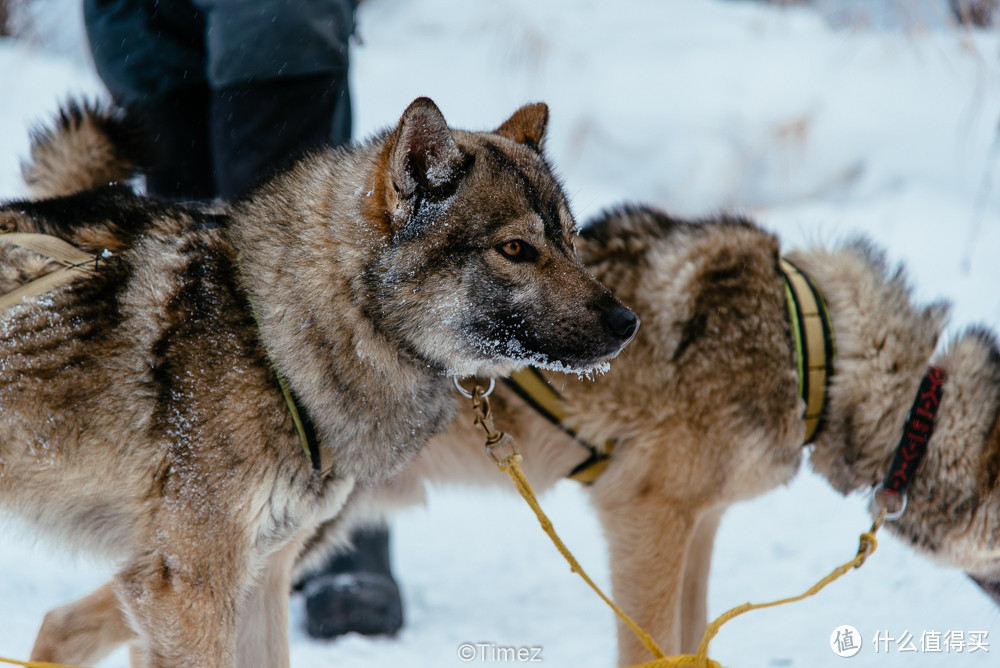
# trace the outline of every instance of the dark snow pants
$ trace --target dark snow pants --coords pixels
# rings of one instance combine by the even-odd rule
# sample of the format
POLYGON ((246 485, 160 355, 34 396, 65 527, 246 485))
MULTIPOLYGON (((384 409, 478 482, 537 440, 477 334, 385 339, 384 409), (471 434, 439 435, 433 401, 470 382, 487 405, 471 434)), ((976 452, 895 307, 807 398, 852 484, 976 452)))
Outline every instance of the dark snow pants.
POLYGON ((116 102, 141 121, 145 129, 147 190, 153 195, 176 200, 233 199, 291 157, 326 143, 338 144, 350 140, 351 114, 348 81, 348 43, 354 28, 354 0, 84 0, 85 21, 96 68, 116 102))

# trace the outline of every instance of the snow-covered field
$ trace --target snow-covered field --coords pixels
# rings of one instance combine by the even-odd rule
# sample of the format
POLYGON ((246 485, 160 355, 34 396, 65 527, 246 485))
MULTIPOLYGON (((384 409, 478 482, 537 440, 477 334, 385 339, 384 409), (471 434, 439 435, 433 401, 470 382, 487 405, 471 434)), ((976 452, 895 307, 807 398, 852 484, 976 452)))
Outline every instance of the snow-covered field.
MULTIPOLYGON (((548 153, 561 174, 581 222, 607 205, 626 200, 654 203, 680 214, 699 215, 730 209, 750 214, 781 234, 788 247, 866 233, 907 266, 921 299, 953 299, 952 332, 974 321, 1000 327, 1000 134, 1000 32, 959 30, 949 24, 935 0, 820 0, 824 12, 718 0, 493 0, 365 0, 358 15, 363 44, 354 48, 352 80, 358 136, 393 123, 407 103, 420 94, 433 97, 453 126, 493 128, 524 101, 545 100, 551 107, 548 153)), ((612 616, 563 563, 520 500, 501 491, 432 490, 427 507, 404 512, 394 521, 394 558, 405 599, 407 626, 395 640, 350 637, 331 643, 314 643, 302 631, 302 600, 293 598, 292 661, 293 666, 463 666, 458 650, 463 643, 481 644, 470 664, 501 664, 493 647, 541 648, 537 658, 551 666, 612 666, 616 655, 612 616)), ((936 566, 886 535, 870 562, 806 603, 745 616, 724 627, 710 654, 729 668, 863 666, 995 666, 1000 649, 1000 613, 962 574, 936 566), (921 652, 921 638, 985 631, 988 651, 921 652), (854 659, 841 659, 829 649, 830 633, 844 623, 858 628, 866 644, 854 659), (874 645, 875 634, 895 640, 874 645)), ((858 534, 868 526, 864 498, 838 496, 805 468, 791 485, 733 509, 723 521, 711 578, 710 615, 748 600, 766 600, 800 592, 855 552, 858 534)), ((86 56, 76 1, 37 0, 38 36, 31 41, 0 41, 0 199, 23 196, 17 165, 27 148, 27 126, 50 113, 67 94, 102 90, 86 56)), ((44 610, 87 592, 108 577, 109 566, 70 556, 13 522, 0 529, 0 656, 26 658, 44 610)), ((563 537, 602 586, 608 583, 603 537, 581 489, 564 482, 542 500, 563 537)), ((121 651, 103 665, 128 665, 121 651)))

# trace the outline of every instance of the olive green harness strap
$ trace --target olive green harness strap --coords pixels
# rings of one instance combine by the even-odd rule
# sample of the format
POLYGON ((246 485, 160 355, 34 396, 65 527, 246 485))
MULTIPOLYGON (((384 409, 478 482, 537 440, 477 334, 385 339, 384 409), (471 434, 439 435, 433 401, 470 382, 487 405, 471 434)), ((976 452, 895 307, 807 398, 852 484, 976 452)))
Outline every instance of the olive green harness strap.
POLYGON ((283 376, 275 368, 274 370, 281 390, 299 438, 301 447, 309 459, 314 470, 318 473, 323 474, 322 457, 322 452, 316 435, 314 426, 307 411, 297 400, 283 376))
MULTIPOLYGON (((314 471, 318 474, 323 475, 324 471, 323 453, 317 437, 314 425, 305 407, 301 404, 270 356, 265 349, 265 354, 276 377, 281 392, 291 417, 303 451, 310 461, 314 471)), ((261 320, 259 312, 248 293, 246 297, 258 329, 261 330, 261 320)), ((238 262, 242 273, 242 263, 238 262)))

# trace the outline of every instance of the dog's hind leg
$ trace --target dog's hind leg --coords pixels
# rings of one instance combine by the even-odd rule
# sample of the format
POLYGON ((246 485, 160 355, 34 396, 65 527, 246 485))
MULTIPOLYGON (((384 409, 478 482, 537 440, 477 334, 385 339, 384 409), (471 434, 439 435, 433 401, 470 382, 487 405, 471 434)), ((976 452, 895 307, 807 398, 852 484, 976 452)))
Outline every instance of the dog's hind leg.
POLYGON ((109 582, 83 598, 50 611, 45 615, 30 656, 30 660, 79 665, 94 665, 120 645, 133 640, 136 636, 126 623, 115 596, 113 584, 109 582))
POLYGON ((698 519, 685 556, 683 583, 681 603, 681 652, 692 654, 696 652, 707 625, 707 598, 708 582, 715 539, 720 521, 726 507, 719 507, 708 510, 698 519))

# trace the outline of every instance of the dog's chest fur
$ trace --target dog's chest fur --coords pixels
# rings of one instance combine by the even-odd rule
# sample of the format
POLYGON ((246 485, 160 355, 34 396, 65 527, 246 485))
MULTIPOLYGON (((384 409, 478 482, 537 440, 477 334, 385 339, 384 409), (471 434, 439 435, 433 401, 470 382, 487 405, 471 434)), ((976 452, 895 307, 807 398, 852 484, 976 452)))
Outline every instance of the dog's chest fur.
POLYGON ((363 209, 368 193, 358 155, 343 155, 343 164, 326 163, 336 174, 305 166, 253 200, 238 206, 230 237, 240 254, 240 275, 260 319, 261 334, 274 367, 283 374, 314 422, 323 445, 331 451, 334 472, 355 477, 361 484, 375 484, 401 469, 430 437, 444 429, 451 421, 458 401, 443 368, 432 365, 398 338, 392 338, 369 313, 390 312, 396 307, 389 295, 372 304, 365 280, 387 249, 377 227, 366 221, 363 209), (276 234, 268 215, 277 207, 289 222, 276 234))
MULTIPOLYGON (((444 376, 384 347, 351 301, 349 264, 331 278, 339 263, 325 263, 325 306, 301 317, 305 293, 316 294, 298 275, 292 288, 275 279, 265 299, 250 306, 241 262, 259 268, 252 252, 241 259, 227 237, 235 233, 200 218, 158 224, 156 205, 145 211, 139 205, 133 223, 144 231, 103 266, 97 276, 54 291, 6 313, 0 328, 0 463, 0 495, 23 515, 100 551, 118 553, 148 543, 154 515, 176 513, 185 531, 218 530, 232 513, 244 516, 264 540, 282 541, 301 526, 335 512, 346 490, 337 486, 330 500, 329 481, 375 482, 404 464, 428 437, 451 420, 454 401, 444 376), (321 445, 333 451, 332 468, 323 479, 316 475, 300 445, 272 363, 289 376, 316 424, 321 445), (285 309, 290 317, 271 325, 263 336, 254 317, 254 306, 270 316, 285 309)), ((120 193, 93 194, 93 198, 122 197, 120 193)))

